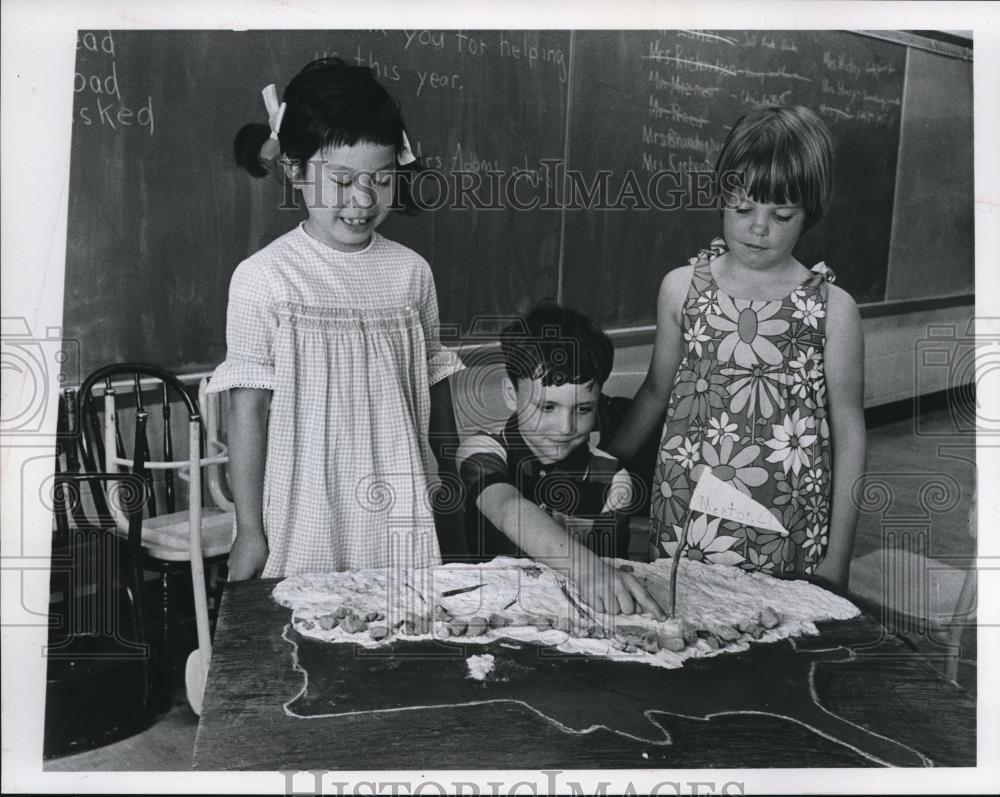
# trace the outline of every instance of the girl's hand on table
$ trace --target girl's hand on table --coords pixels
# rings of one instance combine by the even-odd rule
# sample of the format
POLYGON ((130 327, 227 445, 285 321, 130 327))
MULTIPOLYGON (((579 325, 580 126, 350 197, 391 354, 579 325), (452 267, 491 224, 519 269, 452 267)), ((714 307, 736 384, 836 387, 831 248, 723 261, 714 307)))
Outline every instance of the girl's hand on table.
POLYGON ((238 532, 229 555, 228 566, 228 581, 233 582, 250 580, 259 578, 265 566, 268 556, 268 547, 263 534, 247 534, 238 532))

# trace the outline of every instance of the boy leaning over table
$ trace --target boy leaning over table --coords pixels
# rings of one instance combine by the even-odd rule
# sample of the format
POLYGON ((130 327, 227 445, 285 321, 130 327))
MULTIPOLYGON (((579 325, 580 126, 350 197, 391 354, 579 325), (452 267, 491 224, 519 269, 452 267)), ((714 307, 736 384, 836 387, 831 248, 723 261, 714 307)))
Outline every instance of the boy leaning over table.
POLYGON ((457 462, 465 489, 467 538, 472 556, 484 561, 496 556, 529 557, 565 574, 591 608, 611 614, 650 613, 662 620, 666 614, 634 575, 620 570, 602 557, 628 555, 628 526, 625 514, 633 499, 631 478, 614 458, 590 445, 603 385, 612 369, 615 348, 599 325, 578 311, 547 302, 506 327, 500 336, 505 373, 501 388, 504 401, 513 414, 498 434, 482 432, 469 436, 458 449, 457 462))

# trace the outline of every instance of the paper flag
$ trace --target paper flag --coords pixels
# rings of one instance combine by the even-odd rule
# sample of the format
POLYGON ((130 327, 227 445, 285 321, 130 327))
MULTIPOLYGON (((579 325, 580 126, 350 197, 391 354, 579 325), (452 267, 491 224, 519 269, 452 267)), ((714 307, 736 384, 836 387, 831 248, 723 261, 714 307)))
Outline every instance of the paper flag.
POLYGON ((758 528, 771 530, 788 535, 788 531, 784 527, 765 506, 757 502, 734 487, 714 476, 710 468, 703 466, 690 502, 690 510, 737 522, 758 528))

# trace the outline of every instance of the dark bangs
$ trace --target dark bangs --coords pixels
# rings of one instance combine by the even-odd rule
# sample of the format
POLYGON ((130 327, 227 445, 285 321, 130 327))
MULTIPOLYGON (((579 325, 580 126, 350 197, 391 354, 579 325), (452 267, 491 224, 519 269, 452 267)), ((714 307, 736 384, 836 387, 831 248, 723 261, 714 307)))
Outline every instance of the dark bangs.
POLYGON ((318 119, 310 124, 309 130, 322 142, 318 148, 352 146, 361 143, 368 143, 392 147, 397 153, 401 147, 403 125, 399 110, 387 95, 383 99, 375 96, 360 98, 357 102, 346 103, 327 114, 323 120, 318 119))
POLYGON ((310 75, 300 75, 296 80, 307 78, 301 83, 292 82, 285 94, 287 106, 282 126, 282 142, 285 153, 290 157, 301 162, 307 161, 325 147, 352 146, 362 142, 390 146, 398 153, 402 145, 403 122, 397 103, 375 79, 368 68, 341 66, 334 73, 337 79, 333 81, 326 73, 334 70, 318 70, 310 75))

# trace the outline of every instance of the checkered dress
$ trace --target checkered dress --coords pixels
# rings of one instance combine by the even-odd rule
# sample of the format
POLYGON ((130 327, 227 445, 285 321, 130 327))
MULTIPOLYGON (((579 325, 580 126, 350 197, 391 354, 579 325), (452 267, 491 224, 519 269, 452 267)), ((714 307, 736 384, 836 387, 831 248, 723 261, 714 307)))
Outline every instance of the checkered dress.
POLYGON ((440 556, 427 489, 433 459, 428 446, 429 386, 463 368, 456 354, 439 344, 438 310, 432 273, 426 261, 410 249, 375 234, 363 252, 342 253, 312 239, 300 225, 239 265, 231 280, 227 321, 227 359, 216 370, 208 388, 214 392, 243 387, 271 390, 263 500, 263 521, 270 552, 263 577, 386 566, 421 567, 439 563, 440 556))

